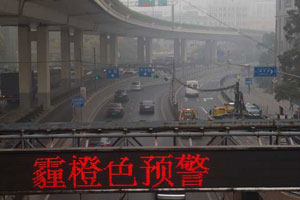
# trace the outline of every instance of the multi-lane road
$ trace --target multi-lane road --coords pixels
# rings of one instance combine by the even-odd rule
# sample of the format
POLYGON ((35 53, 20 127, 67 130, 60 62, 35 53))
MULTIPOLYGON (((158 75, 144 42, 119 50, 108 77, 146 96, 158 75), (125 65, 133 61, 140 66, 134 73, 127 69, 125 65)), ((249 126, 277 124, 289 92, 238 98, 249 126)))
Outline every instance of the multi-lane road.
MULTIPOLYGON (((145 86, 142 91, 129 91, 129 101, 123 105, 125 114, 122 119, 116 119, 106 118, 106 113, 107 105, 111 102, 113 102, 113 98, 108 99, 105 104, 102 105, 94 119, 94 121, 132 122, 139 121, 150 121, 173 120, 175 119, 169 107, 168 101, 170 86, 170 82, 167 82, 156 80, 157 81, 141 79, 145 86), (144 100, 153 100, 155 103, 155 114, 140 115, 139 111, 139 103, 144 100)), ((214 107, 212 106, 222 105, 223 101, 219 92, 213 93, 200 93, 199 98, 186 98, 184 95, 184 87, 176 87, 176 99, 181 103, 183 108, 192 108, 196 110, 200 118, 204 120, 208 119, 208 111, 214 107)), ((197 78, 201 87, 206 89, 217 88, 219 87, 219 83, 221 78, 226 75, 224 71, 209 73, 204 76, 197 78)), ((219 199, 221 195, 214 193, 187 193, 187 199, 193 200, 195 199, 212 200, 219 199)), ((122 194, 118 194, 90 194, 82 195, 81 198, 90 200, 99 199, 113 199, 111 200, 119 199, 122 194)), ((132 199, 136 200, 140 199, 147 200, 155 200, 155 194, 151 193, 131 193, 126 195, 126 199, 132 199)), ((49 197, 50 200, 69 199, 80 199, 80 195, 53 195, 49 197)), ((158 140, 158 146, 173 146, 173 138, 162 138, 158 140)), ((154 146, 154 140, 149 138, 142 138, 138 140, 142 145, 149 146, 154 146)), ((119 85, 119 89, 128 89, 130 83, 119 85)), ((184 145, 185 141, 184 139, 177 144, 184 145)), ((199 144, 203 142, 198 140, 199 144)), ((190 79, 187 76, 186 79, 190 79)), ((118 88, 114 88, 115 91, 118 88)))

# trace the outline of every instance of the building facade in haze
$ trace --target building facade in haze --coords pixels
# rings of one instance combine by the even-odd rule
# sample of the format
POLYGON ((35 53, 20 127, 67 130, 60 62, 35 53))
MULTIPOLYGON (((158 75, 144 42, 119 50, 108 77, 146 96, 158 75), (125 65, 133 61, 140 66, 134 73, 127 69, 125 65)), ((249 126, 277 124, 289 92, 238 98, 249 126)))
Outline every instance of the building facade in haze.
MULTIPOLYGON (((181 23, 215 27, 224 27, 223 23, 237 29, 244 29, 261 30, 275 32, 276 0, 187 0, 189 1, 178 0, 175 6, 175 21, 181 23)), ((122 0, 124 5, 128 5, 131 9, 150 16, 170 21, 171 19, 171 6, 163 7, 155 6, 157 7, 144 8, 136 6, 135 0, 122 0)))
POLYGON ((291 44, 287 41, 285 36, 286 34, 284 30, 284 27, 287 21, 288 16, 287 12, 289 11, 287 10, 295 9, 295 4, 294 0, 277 0, 276 11, 276 45, 277 55, 281 55, 286 51, 292 48, 292 44, 291 44))

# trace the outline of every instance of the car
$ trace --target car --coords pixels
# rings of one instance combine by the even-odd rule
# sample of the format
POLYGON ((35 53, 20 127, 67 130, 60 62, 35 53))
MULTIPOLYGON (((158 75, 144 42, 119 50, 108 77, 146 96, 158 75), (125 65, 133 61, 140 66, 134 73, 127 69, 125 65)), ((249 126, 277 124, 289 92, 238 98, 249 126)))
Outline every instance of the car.
POLYGON ((115 92, 114 98, 114 102, 119 103, 125 103, 129 101, 129 99, 128 94, 126 90, 119 90, 115 92))
POLYGON ((257 105, 256 104, 248 103, 247 103, 245 107, 248 115, 257 117, 261 116, 261 111, 257 105))
POLYGON ((119 68, 119 74, 121 75, 125 73, 123 68, 119 68))
POLYGON ((135 70, 133 69, 128 69, 130 70, 126 70, 124 73, 129 75, 133 75, 136 74, 135 70))
POLYGON ((199 88, 199 84, 198 81, 194 80, 190 80, 186 82, 187 87, 186 85, 185 90, 185 96, 188 97, 199 97, 199 91, 197 89, 199 88))
POLYGON ((178 118, 181 121, 192 120, 196 120, 197 118, 197 114, 195 110, 193 109, 184 109, 180 110, 178 118))
POLYGON ((88 146, 91 147, 104 147, 111 146, 111 140, 112 139, 103 137, 101 138, 90 138, 89 141, 88 146))
POLYGON ((154 101, 150 100, 145 100, 140 103, 140 107, 139 109, 141 114, 148 113, 149 113, 153 114, 155 111, 155 105, 154 101))
POLYGON ((141 91, 142 90, 142 86, 141 81, 134 81, 132 82, 130 87, 132 91, 141 91))
POLYGON ((106 115, 108 117, 117 117, 122 118, 124 115, 124 109, 121 103, 110 103, 108 106, 108 107, 106 115))

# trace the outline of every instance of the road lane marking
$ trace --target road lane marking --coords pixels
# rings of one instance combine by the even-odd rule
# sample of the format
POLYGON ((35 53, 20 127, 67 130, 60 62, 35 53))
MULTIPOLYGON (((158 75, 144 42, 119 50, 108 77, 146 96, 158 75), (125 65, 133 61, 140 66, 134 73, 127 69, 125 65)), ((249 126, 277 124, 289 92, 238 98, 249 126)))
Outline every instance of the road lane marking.
POLYGON ((48 200, 50 198, 50 194, 47 194, 45 198, 44 199, 44 200, 48 200))
POLYGON ((166 115, 163 108, 163 103, 167 94, 168 93, 166 93, 162 96, 160 105, 161 107, 161 112, 164 120, 167 120, 166 115))
POLYGON ((203 101, 206 102, 208 100, 214 100, 214 98, 212 97, 208 97, 210 98, 203 98, 203 101))
MULTIPOLYGON (((96 91, 92 92, 91 96, 89 96, 85 103, 86 104, 97 95, 106 90, 113 87, 118 84, 128 81, 129 81, 136 78, 136 76, 132 77, 126 78, 125 79, 117 82, 115 82, 102 88, 100 88, 96 91)), ((38 117, 37 123, 38 122, 40 122, 46 117, 50 114, 56 109, 60 106, 66 103, 72 99, 72 97, 76 96, 77 94, 76 95, 72 95, 69 97, 63 100, 55 105, 53 105, 51 109, 45 112, 45 113, 38 117)))
POLYGON ((202 111, 203 110, 207 115, 208 113, 204 107, 201 107, 202 111))
POLYGON ((95 121, 95 119, 97 116, 97 115, 100 111, 106 104, 112 97, 113 99, 114 94, 110 95, 106 98, 104 100, 102 104, 103 105, 101 105, 96 109, 94 111, 92 114, 93 115, 90 115, 88 122, 95 121))
POLYGON ((184 86, 181 86, 176 90, 175 95, 175 100, 177 100, 177 96, 179 92, 184 86))
POLYGON ((213 200, 212 195, 211 197, 210 193, 207 193, 207 196, 209 200, 213 200))
POLYGON ((225 103, 226 102, 222 100, 219 96, 219 94, 217 97, 223 105, 225 103))

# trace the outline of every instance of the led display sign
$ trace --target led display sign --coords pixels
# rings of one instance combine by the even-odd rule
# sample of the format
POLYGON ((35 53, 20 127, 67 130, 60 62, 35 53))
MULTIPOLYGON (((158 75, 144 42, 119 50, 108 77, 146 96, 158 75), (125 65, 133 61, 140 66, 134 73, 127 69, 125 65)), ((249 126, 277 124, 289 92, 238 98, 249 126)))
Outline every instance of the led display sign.
POLYGON ((154 7, 155 5, 155 0, 139 0, 138 2, 138 6, 141 7, 154 7))
POLYGON ((90 149, 37 151, 32 150, 22 151, 0 151, 0 157, 2 164, 0 168, 0 194, 8 194, 16 192, 31 193, 54 193, 92 191, 115 191, 119 189, 134 191, 155 191, 161 189, 181 189, 186 190, 222 188, 267 188, 300 187, 300 150, 296 148, 286 149, 257 148, 251 149, 215 148, 211 149, 197 148, 185 149, 153 149, 149 150, 135 149, 114 149, 100 150, 90 149))

